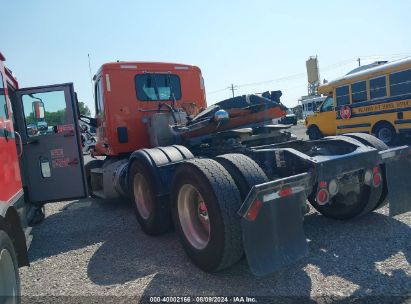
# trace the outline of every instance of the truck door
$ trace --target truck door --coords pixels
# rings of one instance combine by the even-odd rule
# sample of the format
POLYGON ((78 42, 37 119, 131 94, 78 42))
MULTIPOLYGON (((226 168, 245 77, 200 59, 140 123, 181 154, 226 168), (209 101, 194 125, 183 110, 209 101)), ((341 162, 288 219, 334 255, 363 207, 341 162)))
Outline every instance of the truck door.
POLYGON ((40 87, 18 89, 15 94, 16 122, 22 138, 23 155, 22 164, 26 188, 30 202, 40 204, 47 202, 87 197, 87 190, 79 133, 77 106, 77 102, 72 84, 62 84, 40 87))
POLYGON ((319 110, 320 111, 313 115, 317 115, 318 126, 321 132, 324 136, 336 135, 336 115, 333 97, 328 96, 322 104, 319 110))

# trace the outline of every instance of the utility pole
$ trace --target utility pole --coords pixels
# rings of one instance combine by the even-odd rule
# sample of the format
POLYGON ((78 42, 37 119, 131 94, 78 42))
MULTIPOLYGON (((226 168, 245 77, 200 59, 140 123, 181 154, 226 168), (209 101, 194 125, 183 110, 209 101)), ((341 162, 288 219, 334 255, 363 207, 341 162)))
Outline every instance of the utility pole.
POLYGON ((361 66, 361 59, 359 58, 357 59, 358 63, 358 66, 361 66))
POLYGON ((232 86, 228 87, 232 92, 233 99, 235 96, 235 95, 234 91, 237 90, 236 86, 233 85, 235 84, 231 84, 231 85, 232 86))

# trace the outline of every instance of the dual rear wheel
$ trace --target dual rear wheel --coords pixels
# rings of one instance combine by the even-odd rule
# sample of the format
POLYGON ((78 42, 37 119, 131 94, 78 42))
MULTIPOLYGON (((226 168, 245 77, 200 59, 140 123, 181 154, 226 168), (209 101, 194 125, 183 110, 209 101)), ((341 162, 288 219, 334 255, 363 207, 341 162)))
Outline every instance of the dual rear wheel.
MULTIPOLYGON (((135 203, 136 216, 144 232, 151 235, 155 235, 167 232, 174 226, 184 249, 195 265, 208 272, 213 272, 229 267, 238 261, 243 255, 243 250, 241 226, 241 218, 237 213, 242 203, 252 186, 266 182, 268 178, 261 168, 250 158, 241 154, 229 154, 210 159, 189 159, 178 165, 171 186, 171 193, 167 196, 159 196, 158 186, 152 172, 144 162, 134 162, 130 170, 132 198, 135 203)), ((324 205, 317 204, 315 196, 311 195, 307 198, 313 206, 321 213, 326 216, 339 219, 349 219, 369 212, 383 205, 386 194, 382 184, 377 188, 372 188, 362 183, 358 178, 352 190, 342 195, 338 194, 332 198, 331 203, 324 205)), ((345 135, 355 139, 364 144, 380 150, 386 149, 386 145, 374 137, 362 134, 345 135)))
MULTIPOLYGON (((348 220, 366 214, 387 204, 386 200, 387 194, 386 183, 383 181, 379 186, 375 188, 366 184, 362 181, 360 176, 352 176, 349 181, 342 181, 346 191, 344 191, 331 198, 330 202, 324 205, 320 204, 316 201, 316 193, 314 192, 308 196, 308 200, 313 207, 322 214, 328 217, 341 220, 348 220)), ((388 146, 383 142, 377 138, 371 135, 362 133, 349 133, 342 136, 344 136, 352 138, 367 146, 372 147, 380 151, 388 149, 388 146)), ((385 170, 383 166, 380 166, 380 170, 384 181, 385 178, 385 170)))
POLYGON ((174 175, 170 195, 167 202, 171 209, 165 209, 166 201, 162 202, 160 197, 156 196, 156 185, 152 183, 153 177, 149 171, 142 163, 136 162, 131 169, 133 176, 133 196, 137 218, 144 232, 152 235, 167 232, 171 227, 169 220, 171 214, 172 222, 184 249, 195 265, 208 272, 214 272, 228 267, 240 260, 243 255, 242 235, 240 217, 237 213, 245 196, 253 185, 267 181, 267 177, 258 165, 245 155, 237 154, 222 155, 215 159, 191 159, 179 165, 174 175))

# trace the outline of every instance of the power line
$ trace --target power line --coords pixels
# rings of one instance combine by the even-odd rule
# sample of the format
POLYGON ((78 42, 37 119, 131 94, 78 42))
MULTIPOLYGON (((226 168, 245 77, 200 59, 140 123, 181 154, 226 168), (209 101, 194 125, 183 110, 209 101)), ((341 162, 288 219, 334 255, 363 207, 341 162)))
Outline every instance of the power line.
MULTIPOLYGON (((357 62, 361 63, 359 58, 366 59, 376 59, 386 57, 396 57, 407 56, 411 55, 411 53, 396 53, 398 54, 383 55, 363 56, 355 57, 343 60, 325 67, 321 68, 321 71, 329 71, 352 63, 357 62)), ((299 74, 294 74, 274 79, 273 79, 237 85, 236 84, 235 89, 246 87, 255 86, 272 83, 273 82, 278 82, 297 79, 305 77, 307 73, 297 73, 299 74)), ((234 97, 234 91, 232 88, 233 84, 231 86, 206 93, 210 95, 227 90, 227 89, 232 90, 234 97)))
POLYGON ((226 89, 228 88, 224 88, 222 89, 221 89, 213 91, 206 93, 209 94, 207 95, 216 93, 220 92, 228 90, 226 89))

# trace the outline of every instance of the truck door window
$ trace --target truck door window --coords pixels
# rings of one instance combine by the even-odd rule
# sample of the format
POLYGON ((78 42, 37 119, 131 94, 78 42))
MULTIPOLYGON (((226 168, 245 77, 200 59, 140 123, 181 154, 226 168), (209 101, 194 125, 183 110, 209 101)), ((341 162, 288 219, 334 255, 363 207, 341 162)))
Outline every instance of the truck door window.
POLYGON ((135 80, 137 98, 141 101, 158 101, 173 100, 173 99, 177 100, 181 99, 181 88, 180 79, 178 75, 170 74, 163 74, 148 73, 144 74, 140 74, 136 75, 135 80))
POLYGON ((64 91, 52 91, 50 92, 46 92, 31 94, 27 94, 22 96, 27 135, 30 137, 55 133, 66 124, 66 104, 64 91))
POLYGON ((0 73, 0 119, 8 119, 8 110, 6 100, 5 90, 4 85, 3 76, 1 72, 0 73))
POLYGON ((103 93, 102 78, 100 77, 97 81, 95 85, 95 89, 96 107, 96 114, 101 114, 104 112, 103 93))
POLYGON ((321 112, 326 112, 335 110, 334 109, 334 101, 332 97, 327 97, 322 106, 321 107, 321 112))

